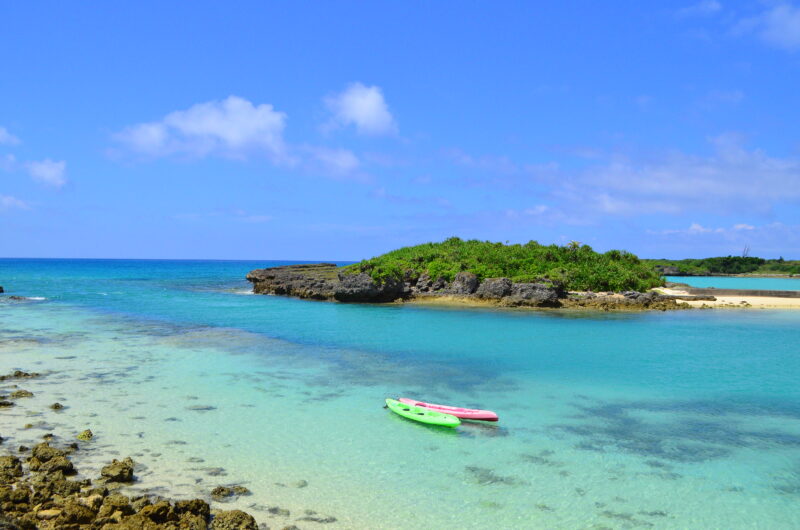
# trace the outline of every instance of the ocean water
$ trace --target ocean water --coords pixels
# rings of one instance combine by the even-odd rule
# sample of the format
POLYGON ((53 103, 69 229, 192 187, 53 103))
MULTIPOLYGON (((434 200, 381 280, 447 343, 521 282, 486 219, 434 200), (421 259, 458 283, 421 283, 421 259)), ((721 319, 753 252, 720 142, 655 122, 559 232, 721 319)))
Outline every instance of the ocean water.
POLYGON ((772 278, 750 277, 726 277, 704 276, 668 276, 666 281, 685 283, 694 287, 705 288, 710 287, 732 289, 778 290, 800 290, 800 278, 772 278))
POLYGON ((621 313, 428 308, 409 305, 347 305, 250 294, 244 274, 269 262, 47 260, 0 260, 0 282, 8 293, 33 298, 23 301, 0 300, 0 372, 35 369, 45 377, 15 383, 36 395, 0 412, 3 448, 32 443, 48 430, 66 441, 87 427, 97 436, 76 455, 77 468, 91 477, 112 457, 132 455, 137 462, 138 489, 175 496, 206 496, 215 485, 244 484, 253 493, 216 507, 245 509, 271 527, 400 529, 431 528, 800 528, 800 311, 696 311, 621 313), (430 401, 493 409, 502 417, 497 425, 464 422, 456 431, 429 427, 404 420, 381 407, 386 396, 410 396, 430 401), (47 409, 55 401, 66 406, 61 412, 47 409))

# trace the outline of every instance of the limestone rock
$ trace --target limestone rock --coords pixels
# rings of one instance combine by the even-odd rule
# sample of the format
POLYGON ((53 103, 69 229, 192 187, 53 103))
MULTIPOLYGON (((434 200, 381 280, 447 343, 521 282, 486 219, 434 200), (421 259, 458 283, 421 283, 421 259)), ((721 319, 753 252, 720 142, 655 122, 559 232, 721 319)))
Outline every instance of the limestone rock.
POLYGON ((334 298, 339 301, 346 302, 389 302, 402 297, 404 290, 404 283, 393 279, 388 279, 380 284, 376 283, 367 273, 353 274, 345 274, 339 273, 338 276, 339 281, 334 290, 334 298))
POLYGON ((128 483, 133 482, 133 475, 134 461, 129 457, 128 457, 121 461, 114 459, 111 464, 106 466, 101 469, 101 478, 107 482, 113 482, 128 483))
POLYGON ((211 530, 259 530, 254 518, 250 515, 239 510, 231 510, 229 511, 221 511, 216 513, 211 524, 211 530))
POLYGON ((513 283, 510 295, 504 301, 510 305, 519 305, 545 307, 555 307, 559 305, 559 298, 560 290, 557 286, 547 283, 513 283))
POLYGON ((306 298, 325 300, 333 299, 335 286, 338 282, 337 271, 337 265, 330 263, 321 263, 317 264, 306 264, 285 266, 254 270, 247 274, 246 279, 252 283, 255 294, 272 294, 294 296, 306 298))
POLYGON ((474 293, 478 287, 479 282, 477 277, 475 274, 468 272, 459 272, 449 287, 449 292, 461 295, 468 295, 474 293))
POLYGON ((512 289, 512 283, 510 279, 506 278, 489 278, 481 282, 475 293, 479 298, 490 299, 500 299, 510 294, 512 289))
POLYGON ((210 515, 210 508, 207 502, 200 499, 192 499, 194 500, 177 501, 174 506, 174 510, 178 515, 191 514, 206 518, 210 515))
POLYGON ((61 513, 58 518, 58 524, 86 524, 92 522, 94 519, 96 514, 89 508, 75 502, 67 502, 63 507, 61 513))

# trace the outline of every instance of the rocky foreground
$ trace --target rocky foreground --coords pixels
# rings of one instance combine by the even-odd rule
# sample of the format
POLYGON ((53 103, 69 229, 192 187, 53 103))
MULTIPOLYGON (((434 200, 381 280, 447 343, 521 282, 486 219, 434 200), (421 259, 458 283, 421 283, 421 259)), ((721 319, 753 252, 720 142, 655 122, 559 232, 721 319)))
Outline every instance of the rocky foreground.
MULTIPOLYGON (((190 530, 267 530, 265 523, 259 526, 251 515, 240 510, 214 510, 205 500, 199 499, 172 501, 159 496, 147 495, 127 496, 123 494, 124 488, 136 482, 134 461, 130 457, 112 461, 101 469, 99 478, 79 478, 71 457, 81 450, 81 444, 90 442, 93 436, 89 429, 77 435, 77 442, 56 444, 56 437, 51 433, 45 434, 42 441, 31 448, 23 446, 17 448, 5 447, 9 441, 0 436, 0 446, 6 450, 0 453, 0 530, 51 530, 146 530, 157 529, 190 530)), ((250 494, 249 490, 241 486, 226 487, 220 486, 211 491, 211 498, 218 501, 230 496, 250 494)), ((15 407, 17 399, 33 396, 29 391, 19 389, 0 397, 0 410, 15 407)), ((10 383, 40 377, 40 374, 17 371, 7 375, 0 375, 0 382, 10 383)), ((323 519, 308 516, 305 520, 320 522, 336 521, 331 516, 323 519)), ((299 530, 295 525, 281 526, 285 530, 299 530)), ((55 402, 50 408, 56 410, 63 407, 55 402)))
POLYGON ((509 278, 490 278, 480 281, 474 273, 459 272, 452 282, 424 274, 415 279, 409 277, 403 281, 393 280, 377 283, 367 273, 351 274, 342 272, 341 268, 331 263, 294 265, 252 270, 246 277, 253 285, 254 293, 292 296, 308 299, 346 302, 379 303, 402 301, 451 300, 478 305, 492 305, 506 307, 525 307, 544 308, 579 307, 605 310, 622 309, 680 309, 688 307, 678 302, 688 297, 663 295, 653 291, 616 293, 568 292, 557 282, 547 280, 525 283, 512 282, 509 278))

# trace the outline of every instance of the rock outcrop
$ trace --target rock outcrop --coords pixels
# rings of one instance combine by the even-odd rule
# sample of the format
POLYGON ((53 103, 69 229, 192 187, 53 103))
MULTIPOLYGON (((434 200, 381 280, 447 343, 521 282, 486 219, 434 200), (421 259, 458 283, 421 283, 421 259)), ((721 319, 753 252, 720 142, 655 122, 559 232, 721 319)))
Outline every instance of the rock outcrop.
POLYGON ((529 282, 513 282, 508 278, 488 278, 480 281, 476 275, 467 271, 459 272, 451 283, 442 277, 432 278, 426 272, 416 277, 413 271, 406 271, 403 280, 389 279, 383 282, 376 282, 366 273, 351 273, 329 263, 319 263, 276 267, 251 271, 247 276, 257 294, 286 295, 309 299, 346 302, 381 303, 404 300, 440 298, 444 301, 448 297, 475 303, 512 307, 539 307, 543 308, 578 307, 601 309, 682 309, 674 297, 662 295, 655 292, 595 293, 568 293, 561 283, 543 278, 529 282))
POLYGON ((339 301, 346 302, 390 302, 403 297, 405 284, 402 282, 394 280, 388 280, 380 284, 376 283, 370 276, 365 273, 355 274, 346 274, 338 273, 338 283, 335 288, 333 298, 339 301))
MULTIPOLYGON (((197 530, 215 529, 224 530, 257 530, 258 526, 252 516, 239 510, 212 510, 206 501, 199 499, 172 501, 159 497, 141 496, 131 497, 110 491, 109 487, 94 485, 91 479, 76 480, 68 477, 76 474, 68 455, 75 449, 63 450, 52 447, 46 442, 35 445, 27 459, 29 465, 25 468, 21 459, 13 455, 0 456, 0 529, 45 530, 67 529, 71 530, 96 529, 121 530, 148 529, 197 530)), ((119 468, 121 463, 116 461, 103 469, 103 478, 108 478, 107 467, 119 468)), ((115 478, 128 479, 128 474, 117 470, 114 474, 115 478)), ((133 463, 127 458, 122 461, 127 465, 133 463)))
POLYGON ((339 280, 336 264, 326 263, 285 266, 253 270, 245 278, 253 284, 255 294, 271 294, 293 296, 310 299, 329 300, 334 298, 334 292, 339 280))

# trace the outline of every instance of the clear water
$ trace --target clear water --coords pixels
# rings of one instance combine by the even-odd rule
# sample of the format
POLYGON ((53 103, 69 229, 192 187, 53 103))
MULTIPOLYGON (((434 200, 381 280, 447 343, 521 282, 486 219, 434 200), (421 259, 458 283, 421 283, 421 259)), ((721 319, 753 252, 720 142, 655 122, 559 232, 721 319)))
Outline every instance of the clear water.
POLYGON ((735 277, 693 276, 667 276, 667 281, 682 283, 695 287, 705 288, 709 287, 733 289, 778 290, 800 290, 800 278, 770 278, 748 277, 735 277))
POLYGON ((47 372, 46 378, 19 383, 37 395, 0 414, 5 448, 35 441, 49 428, 64 439, 90 427, 97 436, 79 455, 78 466, 90 476, 115 452, 138 460, 139 488, 180 496, 206 495, 216 485, 243 484, 254 492, 224 506, 244 508, 272 527, 292 524, 311 528, 800 528, 800 311, 688 311, 620 314, 478 310, 332 304, 250 294, 243 275, 266 262, 224 262, 0 260, 0 282, 9 293, 46 300, 0 303, 0 372, 23 369, 47 372), (464 424, 455 431, 427 427, 396 417, 382 407, 384 397, 401 395, 495 410, 502 416, 499 425, 464 424), (306 509, 338 520, 325 525, 304 519, 306 509), (57 414, 46 407, 55 400, 67 407, 57 414))

